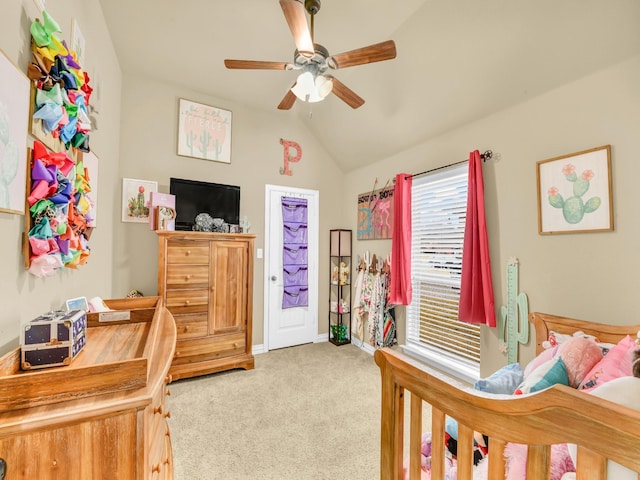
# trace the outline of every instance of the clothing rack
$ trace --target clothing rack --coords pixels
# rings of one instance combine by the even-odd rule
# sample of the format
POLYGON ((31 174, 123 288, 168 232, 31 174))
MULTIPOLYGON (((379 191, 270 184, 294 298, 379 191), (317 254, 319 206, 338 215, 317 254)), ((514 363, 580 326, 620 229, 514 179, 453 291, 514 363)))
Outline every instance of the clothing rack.
MULTIPOLYGON (((408 175, 404 178, 411 178, 422 175, 453 166, 464 163, 469 161, 468 159, 466 160, 460 161, 450 164, 438 167, 422 172, 416 174, 408 175)), ((491 150, 487 150, 480 155, 483 162, 485 162, 493 157, 493 153, 491 150)))

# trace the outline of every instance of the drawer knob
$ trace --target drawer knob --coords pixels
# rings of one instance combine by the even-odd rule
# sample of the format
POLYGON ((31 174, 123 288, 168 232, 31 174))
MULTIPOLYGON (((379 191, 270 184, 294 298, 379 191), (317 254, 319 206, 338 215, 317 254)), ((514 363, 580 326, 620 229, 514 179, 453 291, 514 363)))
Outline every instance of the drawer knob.
POLYGON ((187 281, 191 279, 191 275, 185 275, 185 280, 187 281))
POLYGON ((164 414, 165 418, 171 418, 171 414, 170 411, 168 411, 164 414))
POLYGON ((168 388, 165 393, 166 396, 170 396, 171 394, 171 392, 168 388))
POLYGON ((154 464, 152 468, 152 473, 159 473, 160 471, 160 464, 154 464))
POLYGON ((183 332, 186 333, 188 332, 189 328, 189 326, 184 326, 183 332))
POLYGON ((155 407, 153 411, 154 414, 162 414, 163 410, 162 405, 158 405, 160 406, 155 407))
POLYGON ((189 300, 185 300, 185 305, 187 305, 187 307, 190 303, 190 301, 189 300))
POLYGON ((170 374, 165 378, 165 382, 168 384, 172 383, 172 375, 170 374))
POLYGON ((188 249, 185 253, 186 256, 189 256, 191 253, 190 249, 189 251, 188 249))

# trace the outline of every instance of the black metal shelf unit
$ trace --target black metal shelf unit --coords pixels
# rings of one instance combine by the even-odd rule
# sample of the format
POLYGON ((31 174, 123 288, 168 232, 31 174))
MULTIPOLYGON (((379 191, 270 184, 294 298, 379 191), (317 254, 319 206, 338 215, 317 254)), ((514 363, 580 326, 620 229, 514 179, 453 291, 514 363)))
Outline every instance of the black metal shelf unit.
POLYGON ((334 229, 330 231, 330 269, 331 275, 329 293, 329 341, 335 345, 343 345, 351 343, 351 283, 352 263, 351 259, 352 245, 352 230, 334 229))

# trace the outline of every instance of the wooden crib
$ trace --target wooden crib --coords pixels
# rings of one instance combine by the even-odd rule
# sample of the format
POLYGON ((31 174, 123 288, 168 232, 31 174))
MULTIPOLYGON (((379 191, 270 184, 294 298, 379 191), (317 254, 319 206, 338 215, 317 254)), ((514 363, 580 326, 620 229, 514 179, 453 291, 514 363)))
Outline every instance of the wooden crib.
MULTIPOLYGON (((578 445, 576 479, 606 479, 607 458, 640 473, 640 412, 562 385, 556 385, 546 390, 525 396, 493 395, 472 389, 400 353, 385 348, 375 352, 375 360, 381 371, 382 385, 381 456, 381 480, 396 480, 404 478, 403 465, 405 456, 409 457, 409 479, 420 479, 423 401, 430 405, 432 414, 431 479, 443 480, 445 465, 445 415, 458 420, 457 480, 471 480, 473 476, 473 435, 475 430, 489 436, 488 475, 489 480, 504 479, 506 464, 503 453, 507 442, 527 444, 527 480, 548 480, 550 472, 550 453, 552 444, 573 443, 578 445), (403 446, 405 419, 405 391, 410 394, 408 449, 403 446)), ((579 330, 598 337, 602 342, 615 343, 628 334, 635 338, 640 325, 612 326, 533 312, 528 318, 536 330, 537 353, 542 351, 541 343, 548 338, 549 331, 571 334, 579 330)))

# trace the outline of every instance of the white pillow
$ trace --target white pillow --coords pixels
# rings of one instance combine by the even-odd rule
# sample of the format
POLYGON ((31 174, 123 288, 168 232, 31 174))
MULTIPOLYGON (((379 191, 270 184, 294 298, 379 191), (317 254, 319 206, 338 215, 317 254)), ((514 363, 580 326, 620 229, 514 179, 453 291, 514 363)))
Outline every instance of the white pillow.
MULTIPOLYGON (((628 376, 613 379, 595 388, 588 393, 597 397, 612 401, 633 409, 640 410, 640 378, 628 376)), ((638 480, 638 474, 612 461, 607 461, 607 480, 638 480)), ((576 464, 577 448, 573 443, 568 445, 570 455, 574 464, 576 464)))

